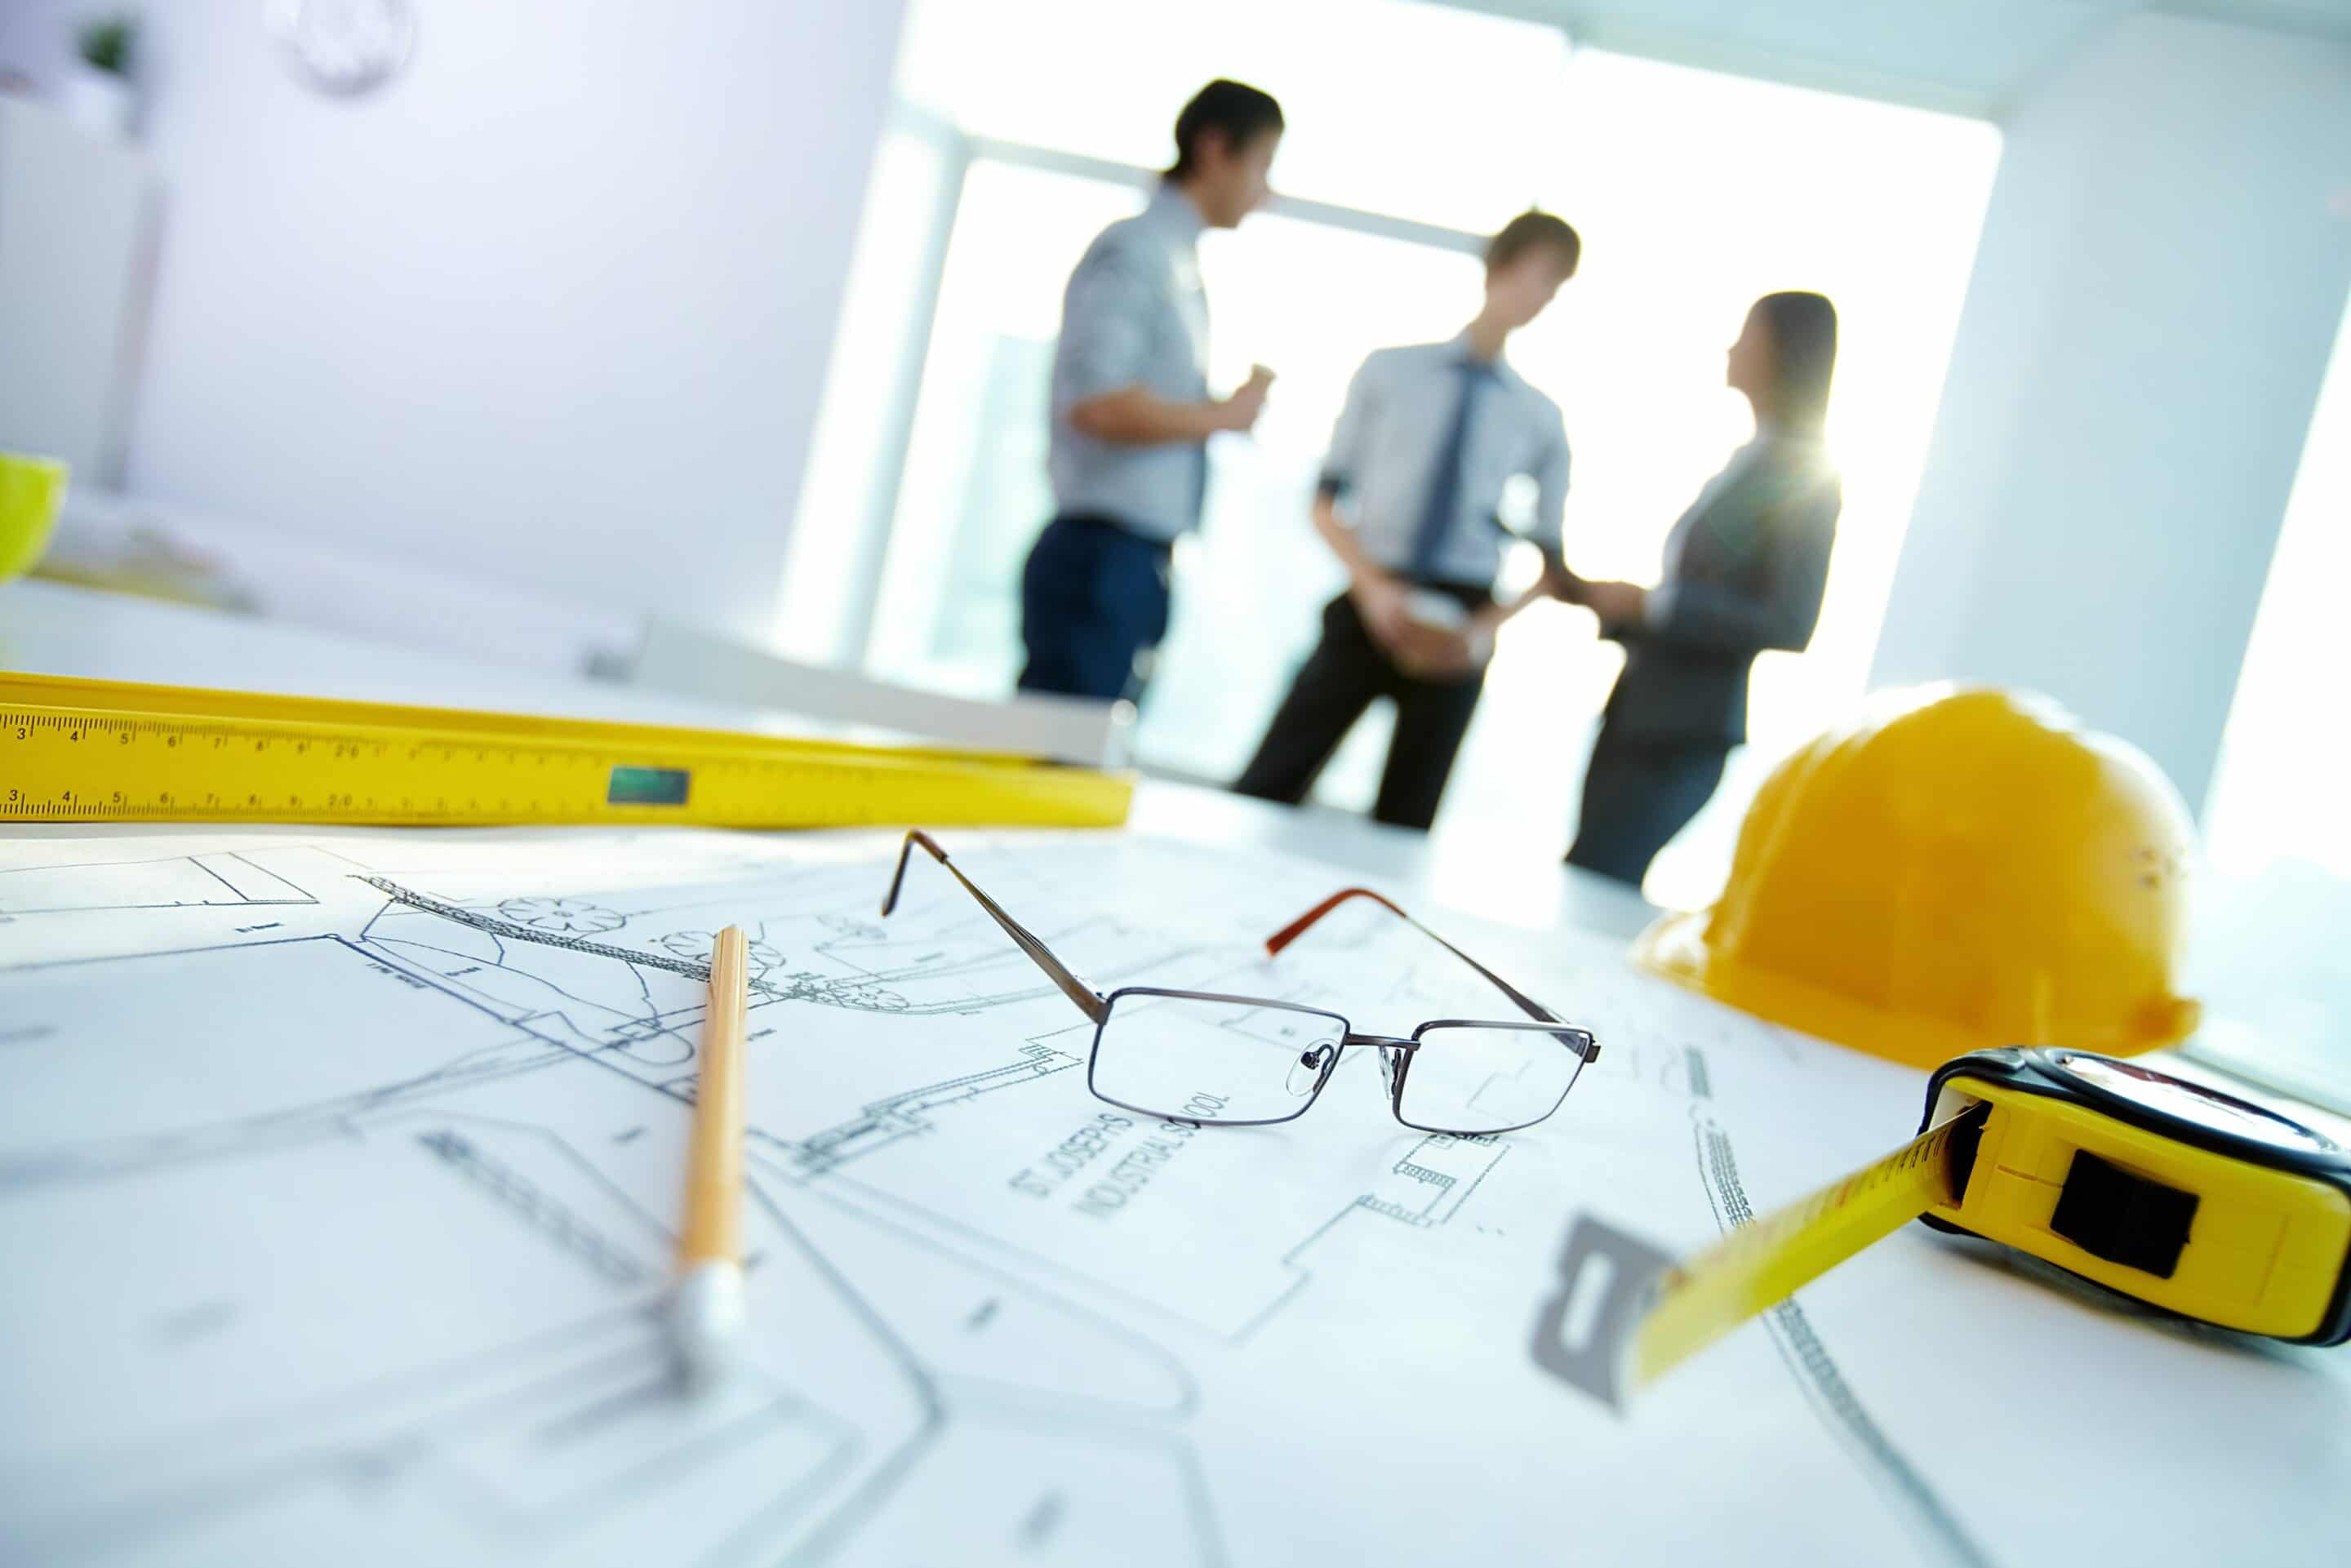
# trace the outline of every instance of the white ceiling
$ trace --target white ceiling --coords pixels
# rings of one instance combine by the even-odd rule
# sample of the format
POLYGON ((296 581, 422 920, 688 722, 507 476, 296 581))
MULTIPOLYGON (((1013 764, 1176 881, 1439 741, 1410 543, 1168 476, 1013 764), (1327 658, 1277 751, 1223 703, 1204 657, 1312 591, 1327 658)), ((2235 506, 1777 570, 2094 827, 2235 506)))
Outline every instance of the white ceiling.
POLYGON ((1559 24, 1583 44, 1964 112, 1996 113, 2091 32, 2132 11, 2163 11, 2351 41, 2351 0, 1465 0, 1476 8, 1559 24))

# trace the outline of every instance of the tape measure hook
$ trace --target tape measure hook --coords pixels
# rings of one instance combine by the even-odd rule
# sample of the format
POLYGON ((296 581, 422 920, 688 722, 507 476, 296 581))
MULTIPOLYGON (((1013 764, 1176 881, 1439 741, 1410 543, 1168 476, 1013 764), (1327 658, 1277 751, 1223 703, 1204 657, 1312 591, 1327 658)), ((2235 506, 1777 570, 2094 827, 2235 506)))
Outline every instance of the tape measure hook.
POLYGON ((1545 1371, 1616 1409, 1624 1409, 1632 1382, 1632 1361, 1636 1332, 1664 1275, 1676 1266, 1674 1257, 1645 1239, 1589 1216, 1580 1216, 1569 1231, 1557 1264, 1557 1289, 1539 1312, 1531 1347, 1532 1359, 1545 1371))

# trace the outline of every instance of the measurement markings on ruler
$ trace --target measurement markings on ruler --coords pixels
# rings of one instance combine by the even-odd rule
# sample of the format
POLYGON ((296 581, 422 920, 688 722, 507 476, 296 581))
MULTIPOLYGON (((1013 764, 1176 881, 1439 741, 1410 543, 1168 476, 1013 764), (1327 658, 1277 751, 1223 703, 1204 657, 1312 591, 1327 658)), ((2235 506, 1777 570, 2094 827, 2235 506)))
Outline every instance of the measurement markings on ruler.
POLYGON ((134 685, 51 677, 0 675, 0 817, 26 821, 185 820, 396 823, 691 823, 715 826, 787 827, 904 822, 1111 826, 1124 820, 1133 787, 1128 776, 1015 756, 932 747, 883 747, 761 735, 134 685))

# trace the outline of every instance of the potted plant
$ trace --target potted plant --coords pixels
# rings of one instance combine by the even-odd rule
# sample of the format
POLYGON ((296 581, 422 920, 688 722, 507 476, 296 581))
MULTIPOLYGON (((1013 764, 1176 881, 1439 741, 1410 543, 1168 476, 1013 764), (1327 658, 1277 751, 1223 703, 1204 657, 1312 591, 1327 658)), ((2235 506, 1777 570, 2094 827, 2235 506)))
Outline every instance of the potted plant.
POLYGON ((77 63, 65 80, 60 104, 68 116, 91 132, 114 140, 128 136, 135 106, 135 95, 131 76, 137 37, 137 22, 133 16, 120 14, 93 19, 83 26, 77 36, 77 63))

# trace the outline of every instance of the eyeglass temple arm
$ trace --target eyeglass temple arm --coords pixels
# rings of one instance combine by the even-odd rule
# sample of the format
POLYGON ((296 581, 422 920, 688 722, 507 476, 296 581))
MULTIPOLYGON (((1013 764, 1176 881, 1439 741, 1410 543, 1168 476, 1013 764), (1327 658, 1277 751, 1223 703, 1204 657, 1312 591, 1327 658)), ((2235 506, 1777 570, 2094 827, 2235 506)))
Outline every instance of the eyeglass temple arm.
POLYGON ((1081 981, 1037 938, 953 865, 945 851, 924 831, 909 831, 880 914, 886 918, 894 909, 913 849, 919 844, 956 879, 1015 942, 1093 1022, 1101 1023, 1109 1010, 1102 998, 1081 981))
MULTIPOLYGON (((1355 898, 1367 898, 1385 908, 1466 963, 1510 998, 1530 1018, 1542 1022, 1565 1023, 1556 1014, 1521 991, 1414 917, 1384 895, 1366 888, 1346 888, 1325 899, 1265 942, 1268 957, 1274 956, 1343 903, 1355 898)), ((1586 1061, 1599 1054, 1596 1043, 1584 1051, 1586 1061)))

